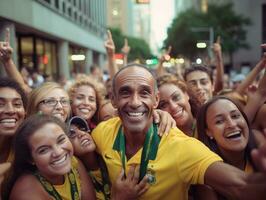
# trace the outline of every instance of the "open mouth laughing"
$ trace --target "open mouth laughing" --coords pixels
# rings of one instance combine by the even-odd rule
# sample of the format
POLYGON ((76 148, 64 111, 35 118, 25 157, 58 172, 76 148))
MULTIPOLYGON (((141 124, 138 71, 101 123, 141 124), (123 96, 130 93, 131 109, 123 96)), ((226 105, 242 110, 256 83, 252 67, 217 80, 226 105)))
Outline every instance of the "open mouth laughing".
POLYGON ((65 154, 63 157, 56 159, 51 162, 51 165, 55 167, 60 167, 65 165, 69 157, 69 154, 65 154))
POLYGON ((0 124, 4 127, 8 128, 12 128, 16 126, 17 122, 17 119, 13 118, 8 118, 0 120, 0 124))
POLYGON ((241 138, 242 135, 240 130, 236 131, 231 132, 225 136, 226 138, 232 140, 233 138, 233 140, 241 138))

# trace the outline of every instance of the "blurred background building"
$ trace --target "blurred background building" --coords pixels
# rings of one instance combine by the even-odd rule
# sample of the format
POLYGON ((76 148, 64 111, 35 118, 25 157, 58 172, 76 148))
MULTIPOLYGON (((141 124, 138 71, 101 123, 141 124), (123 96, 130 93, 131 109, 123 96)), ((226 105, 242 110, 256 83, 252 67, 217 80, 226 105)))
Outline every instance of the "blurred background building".
POLYGON ((107 0, 107 26, 110 27, 114 28, 118 28, 125 34, 129 36, 133 36, 133 11, 134 1, 130 0, 107 0))
POLYGON ((97 64, 102 67, 105 59, 104 38, 106 31, 106 0, 0 0, 0 39, 4 40, 5 31, 7 27, 10 29, 11 37, 11 45, 14 49, 14 60, 19 68, 26 67, 38 71, 43 74, 51 75, 55 78, 61 76, 69 78, 71 72, 89 72, 91 64, 97 64))
POLYGON ((150 20, 151 16, 150 9, 150 1, 146 0, 139 1, 137 0, 107 0, 107 26, 110 27, 115 28, 119 28, 122 32, 125 35, 139 38, 144 39, 149 45, 150 43, 150 32, 151 34, 150 25, 150 20))
MULTIPOLYGON (((222 3, 229 2, 233 2, 234 10, 238 13, 250 18, 252 23, 251 25, 246 28, 247 32, 247 36, 246 40, 250 47, 249 49, 242 49, 234 54, 234 68, 242 69, 245 70, 245 67, 253 67, 257 63, 261 56, 262 51, 259 45, 266 42, 266 0, 223 0, 175 0, 176 15, 185 10, 192 7, 203 12, 206 12, 208 8, 208 4, 213 3, 217 4, 222 3)), ((217 13, 217 15, 221 15, 224 13, 217 13)))

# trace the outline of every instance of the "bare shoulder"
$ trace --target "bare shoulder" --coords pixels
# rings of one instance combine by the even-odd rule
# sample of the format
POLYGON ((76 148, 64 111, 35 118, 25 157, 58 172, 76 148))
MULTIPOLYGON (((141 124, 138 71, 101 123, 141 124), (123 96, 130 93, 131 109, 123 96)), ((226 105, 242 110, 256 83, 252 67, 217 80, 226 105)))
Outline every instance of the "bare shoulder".
POLYGON ((24 175, 22 175, 22 176, 18 178, 13 187, 10 196, 10 200, 33 200, 37 199, 42 200, 46 200, 51 199, 49 196, 49 195, 42 186, 35 176, 28 174, 24 175))
POLYGON ((84 200, 88 199, 92 200, 96 200, 95 190, 94 189, 93 184, 90 178, 87 173, 85 168, 83 164, 79 159, 78 162, 78 170, 80 178, 81 184, 81 192, 82 200, 84 199, 84 200))

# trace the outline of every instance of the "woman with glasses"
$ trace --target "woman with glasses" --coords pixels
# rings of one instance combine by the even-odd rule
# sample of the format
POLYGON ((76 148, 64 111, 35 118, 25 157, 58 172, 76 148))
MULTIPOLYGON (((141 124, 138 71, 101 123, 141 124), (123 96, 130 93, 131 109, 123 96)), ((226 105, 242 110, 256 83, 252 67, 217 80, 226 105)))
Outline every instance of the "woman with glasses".
POLYGON ((84 167, 80 161, 73 157, 73 147, 66 134, 67 133, 67 129, 64 123, 56 117, 44 115, 33 115, 24 121, 22 125, 18 129, 15 135, 14 143, 15 153, 15 159, 12 166, 12 176, 10 177, 8 190, 10 194, 9 199, 19 200, 54 199, 59 200, 63 199, 70 200, 91 200, 95 199, 95 194, 92 183, 87 175, 84 167))
POLYGON ((70 115, 70 109, 71 111, 69 97, 66 91, 58 84, 54 82, 46 82, 39 87, 33 90, 32 91, 29 96, 29 100, 27 110, 27 115, 29 116, 36 113, 51 115, 56 117, 65 122, 70 115))

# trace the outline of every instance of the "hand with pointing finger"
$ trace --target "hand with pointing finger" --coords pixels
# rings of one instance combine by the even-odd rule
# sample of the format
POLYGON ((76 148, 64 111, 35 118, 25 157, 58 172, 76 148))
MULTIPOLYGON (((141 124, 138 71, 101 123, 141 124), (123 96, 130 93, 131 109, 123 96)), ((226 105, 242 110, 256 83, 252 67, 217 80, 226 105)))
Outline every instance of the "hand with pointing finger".
POLYGON ((124 45, 121 50, 124 55, 128 55, 130 51, 130 46, 128 45, 128 41, 125 37, 124 41, 124 45))
POLYGON ((115 45, 113 41, 111 31, 109 30, 107 30, 107 39, 104 44, 105 47, 108 55, 114 55, 115 53, 115 45))
POLYGON ((169 61, 170 57, 170 55, 172 48, 170 45, 167 50, 163 53, 159 60, 160 60, 161 63, 168 61, 169 61))
POLYGON ((213 45, 213 49, 214 53, 216 56, 220 56, 222 54, 222 50, 220 42, 221 42, 220 39, 221 41, 220 36, 218 36, 216 41, 213 45))

